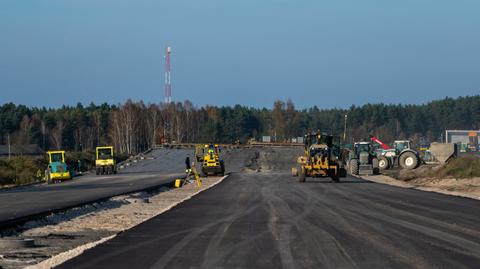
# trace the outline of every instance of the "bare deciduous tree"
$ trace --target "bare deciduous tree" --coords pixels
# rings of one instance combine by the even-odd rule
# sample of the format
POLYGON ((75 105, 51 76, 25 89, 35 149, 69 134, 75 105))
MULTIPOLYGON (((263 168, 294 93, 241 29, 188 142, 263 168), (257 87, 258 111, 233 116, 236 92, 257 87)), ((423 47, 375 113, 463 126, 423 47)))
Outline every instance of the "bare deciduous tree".
POLYGON ((64 118, 57 118, 55 127, 51 130, 50 137, 51 142, 54 147, 58 150, 62 149, 63 131, 64 131, 65 123, 63 119, 64 118))

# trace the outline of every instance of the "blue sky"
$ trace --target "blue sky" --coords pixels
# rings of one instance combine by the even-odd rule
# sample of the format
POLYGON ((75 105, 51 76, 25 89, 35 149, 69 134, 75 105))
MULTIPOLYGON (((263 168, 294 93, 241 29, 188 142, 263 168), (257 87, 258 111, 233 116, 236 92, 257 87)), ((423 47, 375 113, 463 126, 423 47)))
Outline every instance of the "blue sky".
POLYGON ((190 0, 130 0, 1 0, 0 5, 0 103, 12 102, 36 106, 59 106, 66 104, 101 102, 118 103, 130 98, 147 102, 160 102, 163 98, 163 51, 166 44, 172 45, 172 84, 174 101, 188 99, 197 105, 213 104, 224 105, 240 104, 257 107, 271 107, 274 100, 291 98, 298 107, 345 107, 367 103, 421 103, 450 96, 480 94, 480 1, 412 0, 329 0, 260 0, 190 0))

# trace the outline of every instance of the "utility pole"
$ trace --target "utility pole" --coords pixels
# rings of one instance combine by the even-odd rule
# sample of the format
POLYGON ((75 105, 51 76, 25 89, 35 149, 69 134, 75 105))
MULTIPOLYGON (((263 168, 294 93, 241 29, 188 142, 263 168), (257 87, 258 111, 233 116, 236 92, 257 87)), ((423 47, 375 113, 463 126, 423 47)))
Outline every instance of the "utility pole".
POLYGON ((170 61, 171 47, 167 46, 165 50, 165 86, 164 84, 165 90, 165 97, 164 102, 166 103, 170 103, 172 102, 172 98, 171 79, 171 68, 170 61))
POLYGON ((347 120, 348 116, 349 115, 345 114, 344 119, 344 133, 343 138, 345 144, 346 141, 347 125, 347 120))

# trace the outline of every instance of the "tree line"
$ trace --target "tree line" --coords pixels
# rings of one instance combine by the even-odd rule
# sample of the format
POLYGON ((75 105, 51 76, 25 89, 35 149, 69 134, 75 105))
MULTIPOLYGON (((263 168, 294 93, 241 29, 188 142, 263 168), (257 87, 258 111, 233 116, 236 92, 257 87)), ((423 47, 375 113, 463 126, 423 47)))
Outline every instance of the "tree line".
POLYGON ((311 131, 319 130, 340 135, 344 133, 345 115, 347 115, 347 143, 366 139, 372 133, 388 143, 396 139, 411 139, 418 144, 424 141, 442 141, 442 135, 446 129, 480 129, 480 95, 456 98, 447 98, 419 105, 383 104, 369 104, 342 109, 338 108, 324 109, 316 106, 305 109, 297 109, 291 100, 276 100, 271 108, 255 108, 238 105, 233 106, 196 106, 190 101, 171 103, 149 104, 129 100, 122 104, 113 105, 107 104, 84 106, 80 103, 75 106, 63 106, 59 108, 39 108, 7 103, 0 106, 0 144, 6 144, 9 138, 12 144, 37 144, 44 149, 61 149, 77 151, 93 150, 98 145, 114 145, 119 153, 134 154, 145 150, 156 144, 165 143, 206 143, 210 142, 223 143, 245 142, 251 138, 261 139, 264 134, 281 141, 300 136, 311 131))

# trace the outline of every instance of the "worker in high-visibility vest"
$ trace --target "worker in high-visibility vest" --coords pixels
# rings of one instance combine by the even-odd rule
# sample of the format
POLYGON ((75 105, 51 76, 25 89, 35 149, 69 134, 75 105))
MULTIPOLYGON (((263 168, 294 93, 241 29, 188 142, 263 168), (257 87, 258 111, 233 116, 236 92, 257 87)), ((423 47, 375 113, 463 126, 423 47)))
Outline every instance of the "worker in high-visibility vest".
POLYGON ((190 159, 188 155, 187 156, 185 160, 186 170, 186 174, 191 174, 192 171, 191 166, 190 159))

